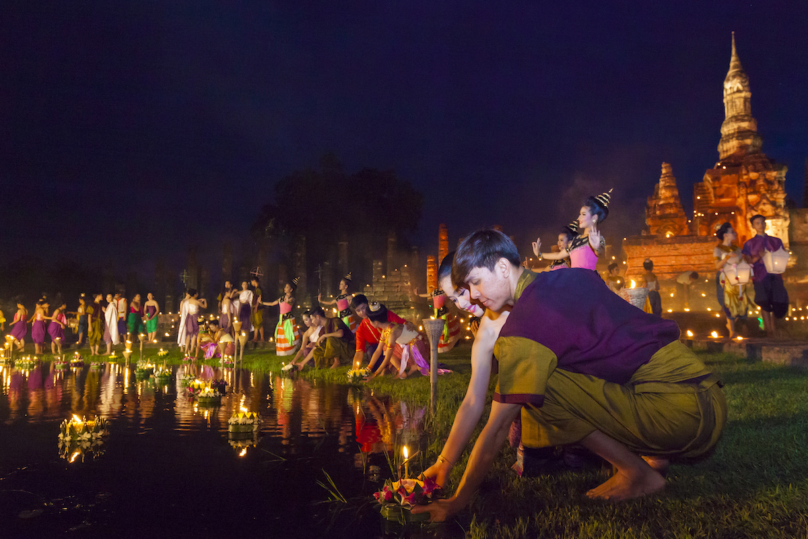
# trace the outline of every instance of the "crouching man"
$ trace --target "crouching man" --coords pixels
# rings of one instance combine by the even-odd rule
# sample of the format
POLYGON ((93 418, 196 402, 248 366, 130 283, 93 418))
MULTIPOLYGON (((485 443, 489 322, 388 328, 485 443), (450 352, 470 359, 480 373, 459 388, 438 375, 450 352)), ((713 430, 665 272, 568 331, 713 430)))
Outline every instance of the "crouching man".
POLYGON ((580 444, 612 464, 616 472, 606 482, 588 492, 589 497, 618 501, 644 496, 661 490, 666 483, 660 472, 672 457, 704 457, 716 446, 726 421, 727 409, 720 382, 678 339, 680 332, 676 323, 649 315, 615 295, 594 272, 578 269, 535 274, 521 267, 519 253, 509 238, 496 230, 482 230, 466 238, 457 251, 452 269, 452 282, 469 288, 471 297, 494 312, 513 305, 494 347, 499 373, 489 420, 478 438, 457 491, 451 498, 413 509, 413 513, 430 512, 433 521, 442 521, 466 506, 488 472, 495 456, 506 441, 511 422, 521 414, 523 446, 536 448, 580 444))

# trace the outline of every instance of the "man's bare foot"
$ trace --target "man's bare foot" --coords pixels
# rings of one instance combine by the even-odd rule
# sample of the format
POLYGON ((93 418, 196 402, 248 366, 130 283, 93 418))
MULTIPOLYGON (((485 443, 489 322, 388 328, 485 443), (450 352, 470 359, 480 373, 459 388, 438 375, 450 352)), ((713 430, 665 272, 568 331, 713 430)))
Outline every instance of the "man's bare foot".
POLYGON ((340 362, 338 358, 335 358, 333 363, 330 368, 330 369, 334 369, 340 366, 340 362))
POLYGON ((670 463, 670 460, 662 457, 654 456, 640 456, 647 464, 664 478, 667 474, 670 463))
POLYGON ((634 471, 631 476, 620 470, 606 482, 587 493, 589 498, 619 502, 652 494, 663 489, 665 485, 665 479, 657 472, 649 466, 643 469, 634 471))

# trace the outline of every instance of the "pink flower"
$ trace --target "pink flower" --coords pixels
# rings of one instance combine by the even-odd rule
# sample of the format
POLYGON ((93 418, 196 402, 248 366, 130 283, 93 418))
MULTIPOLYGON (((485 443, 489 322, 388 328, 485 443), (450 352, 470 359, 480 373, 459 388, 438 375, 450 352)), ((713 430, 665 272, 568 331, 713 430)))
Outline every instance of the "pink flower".
POLYGON ((439 488, 440 488, 434 479, 430 477, 425 477, 423 489, 423 494, 428 497, 432 492, 439 488))
POLYGON ((390 502, 393 500, 394 494, 386 484, 381 491, 374 493, 374 496, 379 503, 386 502, 390 502))
POLYGON ((414 492, 407 496, 402 497, 402 505, 406 504, 412 506, 418 505, 419 501, 420 501, 420 497, 419 493, 414 492))

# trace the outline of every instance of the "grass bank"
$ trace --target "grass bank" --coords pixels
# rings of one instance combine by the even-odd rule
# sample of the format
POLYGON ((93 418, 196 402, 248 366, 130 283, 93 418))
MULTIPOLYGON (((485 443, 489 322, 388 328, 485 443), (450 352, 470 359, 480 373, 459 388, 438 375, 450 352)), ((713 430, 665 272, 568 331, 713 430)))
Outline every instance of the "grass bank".
MULTIPOLYGON (((729 406, 729 422, 717 450, 709 460, 693 465, 672 465, 665 493, 648 498, 616 505, 587 499, 584 492, 602 482, 597 470, 563 471, 528 479, 517 478, 510 468, 516 452, 503 448, 474 503, 456 519, 470 538, 561 537, 565 538, 718 537, 722 538, 765 537, 808 537, 808 371, 769 365, 726 354, 701 354, 700 358, 722 377, 729 406)), ((428 425, 434 443, 428 449, 427 462, 432 462, 443 444, 470 377, 469 348, 461 348, 440 359, 456 372, 439 378, 440 398, 437 416, 428 425)), ((367 384, 369 389, 421 406, 429 403, 429 380, 417 375, 403 382, 384 377, 367 384)), ((258 350, 245 353, 245 366, 261 371, 277 371, 287 359, 258 350)), ((333 370, 307 370, 297 376, 309 379, 344 384, 347 367, 333 370)), ((472 443, 451 476, 450 492, 461 477, 472 443)), ((169 363, 181 363, 178 352, 172 351, 168 358, 169 363)))

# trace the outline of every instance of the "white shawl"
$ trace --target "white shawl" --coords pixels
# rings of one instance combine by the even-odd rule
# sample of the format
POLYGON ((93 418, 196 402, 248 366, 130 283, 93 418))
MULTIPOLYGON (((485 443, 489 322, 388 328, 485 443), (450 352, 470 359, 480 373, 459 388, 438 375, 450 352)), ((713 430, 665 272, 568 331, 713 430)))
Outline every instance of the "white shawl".
POLYGON ((105 310, 105 320, 108 332, 111 338, 112 344, 116 345, 119 344, 118 321, 118 311, 116 306, 114 303, 110 303, 105 310))
POLYGON ((183 300, 181 304, 180 315, 180 324, 178 330, 178 343, 181 347, 185 345, 186 337, 186 322, 188 311, 189 304, 187 300, 183 300))

